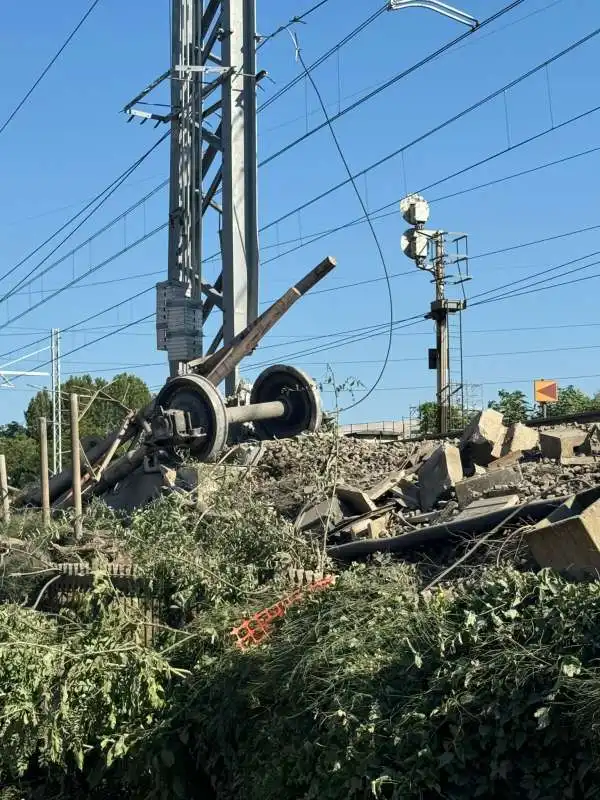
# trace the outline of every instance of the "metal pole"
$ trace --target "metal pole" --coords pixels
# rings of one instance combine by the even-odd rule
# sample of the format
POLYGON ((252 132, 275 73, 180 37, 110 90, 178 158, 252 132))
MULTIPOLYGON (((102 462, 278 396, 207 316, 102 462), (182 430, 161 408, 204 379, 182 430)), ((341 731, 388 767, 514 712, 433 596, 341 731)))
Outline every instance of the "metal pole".
POLYGON ((71 430, 72 468, 73 501, 74 515, 74 532, 76 538, 81 538, 82 534, 82 515, 81 482, 80 447, 79 430, 79 407, 78 396, 75 394, 70 394, 71 430))
POLYGON ((4 454, 0 454, 0 491, 2 498, 2 518, 4 523, 8 525, 10 521, 10 505, 8 488, 8 484, 6 464, 6 459, 4 454))
POLYGON ((48 458, 48 440, 47 419, 41 416, 39 425, 40 441, 40 474, 42 497, 42 505, 43 527, 46 528, 50 525, 50 504, 49 481, 48 458))
POLYGON ((52 366, 51 373, 52 403, 52 470, 54 476, 62 471, 62 407, 61 384, 60 353, 60 329, 52 329, 51 336, 51 356, 52 366))
MULTIPOLYGON (((222 141, 223 155, 222 178, 222 262, 223 343, 226 347, 258 315, 258 253, 257 208, 256 121, 256 79, 255 0, 222 0, 224 38, 222 44, 222 65, 232 68, 222 87, 222 141)), ((226 378, 226 394, 234 394, 240 378, 237 366, 226 378)))
POLYGON ((435 258, 434 269, 436 292, 436 301, 438 305, 438 310, 436 316, 437 381, 437 395, 439 430, 441 434, 447 433, 449 429, 449 361, 448 318, 447 310, 444 306, 445 294, 445 258, 443 232, 436 232, 435 241, 435 258))
POLYGON ((202 125, 201 102, 202 78, 196 68, 201 65, 200 15, 202 3, 198 0, 172 0, 171 82, 171 99, 172 109, 168 265, 168 281, 183 286, 181 296, 176 292, 169 295, 168 303, 176 304, 182 309, 167 329, 167 342, 171 377, 185 371, 185 362, 201 351, 201 339, 197 342, 198 333, 190 335, 190 310, 185 308, 186 299, 200 300, 201 272, 202 209, 200 164, 202 147, 202 125))

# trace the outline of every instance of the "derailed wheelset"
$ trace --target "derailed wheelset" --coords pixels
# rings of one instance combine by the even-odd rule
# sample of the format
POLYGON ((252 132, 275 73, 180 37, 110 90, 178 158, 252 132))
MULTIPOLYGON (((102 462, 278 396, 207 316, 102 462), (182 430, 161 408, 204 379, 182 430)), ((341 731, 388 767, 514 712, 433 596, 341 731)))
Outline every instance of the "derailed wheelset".
POLYGON ((287 438, 319 429, 322 419, 322 410, 320 394, 314 381, 300 369, 285 365, 274 365, 263 371, 254 383, 248 405, 227 407, 220 393, 208 379, 199 375, 180 376, 170 380, 158 394, 155 404, 158 413, 154 419, 153 431, 155 440, 161 439, 158 429, 164 426, 165 438, 179 440, 179 444, 189 447, 192 455, 202 461, 211 461, 222 451, 228 440, 231 426, 252 422, 256 433, 260 439, 287 438), (167 416, 171 421, 170 425, 164 425, 167 416))

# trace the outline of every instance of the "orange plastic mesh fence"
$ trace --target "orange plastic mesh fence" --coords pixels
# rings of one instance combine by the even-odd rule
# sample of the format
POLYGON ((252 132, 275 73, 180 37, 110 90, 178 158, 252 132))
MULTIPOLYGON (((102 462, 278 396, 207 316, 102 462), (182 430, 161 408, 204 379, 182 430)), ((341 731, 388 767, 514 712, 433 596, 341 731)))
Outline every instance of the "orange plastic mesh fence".
POLYGON ((328 588, 334 584, 334 576, 330 575, 307 586, 303 589, 299 589, 283 598, 271 607, 261 610, 232 630, 231 634, 236 640, 236 644, 241 650, 261 642, 271 633, 273 621, 284 616, 288 608, 302 600, 306 593, 328 588))

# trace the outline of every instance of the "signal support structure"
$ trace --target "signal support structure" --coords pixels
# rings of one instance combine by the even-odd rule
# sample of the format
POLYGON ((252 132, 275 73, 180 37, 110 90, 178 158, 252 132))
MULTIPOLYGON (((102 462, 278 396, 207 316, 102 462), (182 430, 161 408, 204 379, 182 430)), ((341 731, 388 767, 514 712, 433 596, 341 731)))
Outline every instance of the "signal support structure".
MULTIPOLYGON (((400 209, 405 221, 414 226, 406 231, 402 236, 401 245, 403 252, 416 263, 417 267, 432 274, 435 287, 435 297, 425 318, 434 320, 436 328, 436 347, 429 350, 429 368, 437 371, 437 385, 436 400, 438 412, 438 426, 440 434, 446 434, 452 427, 451 412, 453 397, 458 392, 462 392, 462 327, 459 352, 460 382, 454 386, 451 380, 451 371, 449 323, 451 317, 463 311, 467 304, 464 295, 462 300, 451 300, 446 297, 446 284, 450 276, 446 273, 449 260, 458 265, 459 276, 453 283, 461 284, 470 279, 468 268, 468 256, 459 254, 449 257, 446 251, 446 240, 447 232, 442 230, 426 230, 425 225, 429 219, 430 210, 427 201, 419 195, 413 194, 403 199, 400 204, 400 209), (466 264, 466 274, 462 272, 461 263, 466 264)), ((466 236, 462 234, 455 239, 456 244, 466 240, 466 236)))

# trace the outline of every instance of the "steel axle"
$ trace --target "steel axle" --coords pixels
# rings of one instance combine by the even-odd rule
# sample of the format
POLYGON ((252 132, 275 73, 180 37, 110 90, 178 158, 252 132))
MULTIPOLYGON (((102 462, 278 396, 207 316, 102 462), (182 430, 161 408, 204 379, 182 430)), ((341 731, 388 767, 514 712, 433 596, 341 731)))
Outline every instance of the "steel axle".
POLYGON ((290 406, 286 401, 276 400, 276 401, 257 403, 243 406, 227 408, 227 416, 229 424, 235 424, 261 421, 286 417, 290 410, 290 406))
POLYGON ((263 371, 254 382, 249 405, 226 408, 223 398, 211 381, 200 375, 187 375, 174 378, 165 385, 156 398, 156 409, 166 411, 180 411, 186 414, 192 434, 188 445, 193 455, 201 460, 208 461, 216 457, 226 444, 230 425, 253 422, 256 433, 262 438, 289 438, 306 431, 316 431, 320 425, 322 418, 320 395, 313 381, 301 370, 287 365, 275 365, 263 371), (194 436, 193 431, 202 432, 194 436))

